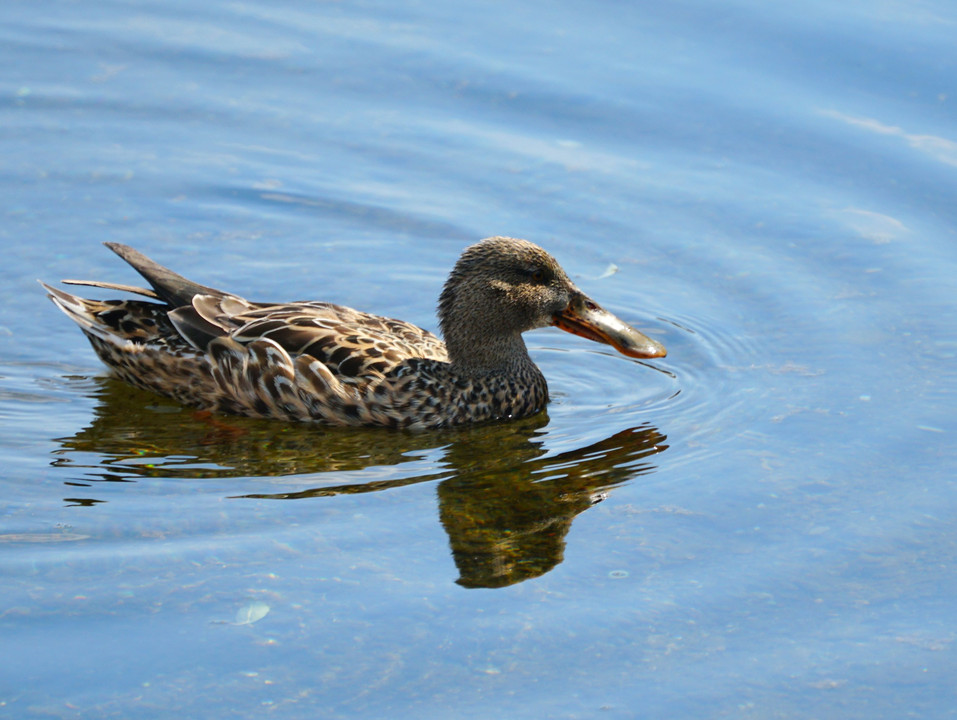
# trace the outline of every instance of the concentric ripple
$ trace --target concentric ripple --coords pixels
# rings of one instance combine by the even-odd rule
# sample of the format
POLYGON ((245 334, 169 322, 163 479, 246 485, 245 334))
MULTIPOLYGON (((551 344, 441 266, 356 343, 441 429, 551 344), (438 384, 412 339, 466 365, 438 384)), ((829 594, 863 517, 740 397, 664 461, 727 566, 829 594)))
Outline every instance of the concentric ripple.
POLYGON ((547 346, 532 349, 533 356, 548 377, 552 401, 548 411, 552 422, 548 434, 563 435, 559 426, 570 423, 579 442, 607 431, 610 424, 632 426, 647 422, 669 437, 668 465, 689 462, 720 451, 722 440, 746 432, 760 411, 759 395, 767 391, 762 383, 748 381, 746 374, 763 371, 767 364, 760 360, 761 348, 752 335, 727 318, 701 315, 660 318, 656 322, 668 330, 660 337, 670 352, 667 358, 646 361, 632 360, 600 346, 583 346, 576 338, 549 337, 547 346))

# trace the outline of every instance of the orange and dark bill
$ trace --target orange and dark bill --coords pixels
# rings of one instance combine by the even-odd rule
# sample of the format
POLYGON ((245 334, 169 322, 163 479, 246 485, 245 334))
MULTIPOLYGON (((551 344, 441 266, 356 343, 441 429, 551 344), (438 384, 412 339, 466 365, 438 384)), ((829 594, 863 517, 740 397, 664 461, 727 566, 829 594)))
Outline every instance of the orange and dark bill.
POLYGON ((666 356, 667 352, 663 345, 639 332, 603 308, 583 294, 576 294, 565 309, 553 316, 554 326, 571 333, 598 342, 604 343, 612 346, 624 355, 635 358, 654 358, 666 356))

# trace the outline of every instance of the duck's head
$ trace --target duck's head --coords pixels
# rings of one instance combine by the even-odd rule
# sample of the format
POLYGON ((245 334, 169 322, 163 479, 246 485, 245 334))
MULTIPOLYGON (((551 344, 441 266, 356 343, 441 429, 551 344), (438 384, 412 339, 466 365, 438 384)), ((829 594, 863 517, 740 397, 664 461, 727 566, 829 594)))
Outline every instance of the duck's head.
POLYGON ((504 237, 491 237, 467 248, 457 262, 446 283, 439 302, 439 319, 452 362, 487 368, 505 364, 512 358, 508 355, 524 351, 521 332, 541 327, 554 326, 591 340, 609 344, 628 357, 651 358, 666 356, 666 350, 660 343, 647 337, 599 306, 574 285, 554 258, 543 249, 528 241, 504 237))

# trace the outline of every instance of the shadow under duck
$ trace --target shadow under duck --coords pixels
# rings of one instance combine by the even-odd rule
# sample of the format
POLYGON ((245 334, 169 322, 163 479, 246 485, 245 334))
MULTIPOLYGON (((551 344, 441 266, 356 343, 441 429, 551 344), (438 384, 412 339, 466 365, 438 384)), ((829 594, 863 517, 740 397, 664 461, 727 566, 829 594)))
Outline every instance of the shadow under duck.
POLYGON ((522 332, 550 325, 610 346, 633 358, 664 357, 665 348, 609 313, 581 292, 549 253, 529 241, 493 236, 465 249, 442 290, 437 311, 444 340, 414 325, 325 302, 258 303, 192 282, 120 243, 104 243, 147 279, 152 289, 106 282, 68 280, 63 282, 139 294, 155 300, 88 300, 43 284, 53 302, 81 327, 101 359, 120 379, 195 407, 250 416, 341 425, 363 425, 421 429, 528 416, 543 410, 548 398, 546 380, 527 352, 522 332))

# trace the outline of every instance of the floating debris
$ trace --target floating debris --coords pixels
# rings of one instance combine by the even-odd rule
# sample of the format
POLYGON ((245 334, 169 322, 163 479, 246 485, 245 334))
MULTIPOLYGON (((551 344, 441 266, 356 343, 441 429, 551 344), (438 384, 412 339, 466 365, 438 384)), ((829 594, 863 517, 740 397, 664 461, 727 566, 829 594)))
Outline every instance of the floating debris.
POLYGON ((613 263, 610 263, 605 270, 597 279, 603 279, 611 276, 615 274, 619 271, 619 267, 613 263))
POLYGON ((271 609, 269 605, 261 601, 256 601, 244 606, 237 611, 235 625, 249 625, 254 624, 268 615, 271 609))

